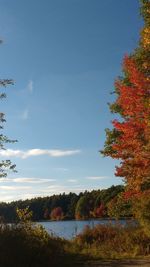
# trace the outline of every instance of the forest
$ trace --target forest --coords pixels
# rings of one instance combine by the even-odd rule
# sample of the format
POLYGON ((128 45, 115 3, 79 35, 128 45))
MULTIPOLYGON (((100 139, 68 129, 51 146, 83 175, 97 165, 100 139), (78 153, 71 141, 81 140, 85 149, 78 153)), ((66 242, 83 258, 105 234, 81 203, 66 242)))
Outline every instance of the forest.
POLYGON ((113 217, 127 217, 131 216, 130 205, 129 201, 123 200, 122 195, 124 191, 124 185, 118 185, 116 186, 111 186, 110 188, 99 190, 94 190, 90 192, 86 191, 79 194, 72 193, 66 194, 55 195, 44 197, 40 197, 31 199, 14 201, 10 203, 0 202, 0 215, 1 221, 8 222, 17 222, 17 216, 16 209, 24 209, 27 207, 32 213, 32 221, 55 220, 63 220, 78 219, 80 220, 92 218, 113 217))

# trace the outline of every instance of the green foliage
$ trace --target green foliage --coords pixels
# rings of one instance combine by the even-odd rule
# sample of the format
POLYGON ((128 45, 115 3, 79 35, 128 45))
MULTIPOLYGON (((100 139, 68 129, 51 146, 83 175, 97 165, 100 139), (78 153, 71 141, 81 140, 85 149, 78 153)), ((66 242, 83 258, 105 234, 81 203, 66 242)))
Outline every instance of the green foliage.
POLYGON ((67 207, 67 212, 65 217, 68 219, 71 219, 75 217, 75 211, 76 207, 79 197, 79 196, 73 193, 68 194, 70 195, 70 201, 67 207))
POLYGON ((126 200, 122 194, 119 194, 110 201, 107 206, 108 210, 107 209, 108 213, 108 216, 113 217, 119 219, 121 217, 131 217, 132 215, 132 206, 131 201, 130 199, 126 200))
POLYGON ((100 203, 104 203, 104 205, 106 205, 115 197, 120 193, 124 191, 124 186, 120 185, 116 186, 112 186, 106 190, 104 189, 100 191, 98 196, 96 200, 96 205, 97 207, 100 203))
POLYGON ((150 190, 142 194, 137 198, 132 200, 133 204, 133 212, 137 220, 140 222, 141 226, 143 226, 145 232, 150 236, 150 190))
POLYGON ((140 40, 139 45, 137 49, 135 49, 135 52, 133 56, 135 57, 139 70, 143 72, 148 79, 149 79, 150 71, 150 60, 149 62, 150 54, 150 1, 148 0, 141 0, 141 14, 144 20, 144 26, 142 30, 141 31, 140 40))
POLYGON ((106 140, 104 145, 104 149, 100 151, 101 154, 105 156, 110 156, 110 154, 113 158, 113 156, 116 152, 112 147, 113 144, 116 143, 116 139, 120 136, 121 133, 116 129, 114 128, 111 130, 107 128, 106 130, 105 128, 106 136, 106 140))
MULTIPOLYGON (((16 171, 15 169, 16 165, 14 164, 12 164, 10 160, 2 160, 0 163, 0 178, 2 177, 6 177, 8 172, 11 171, 16 171)), ((15 140, 11 140, 6 136, 2 134, 0 134, 0 149, 5 149, 5 147, 4 145, 8 143, 13 143, 17 141, 15 140)), ((13 80, 9 79, 0 79, 0 86, 5 87, 8 85, 12 85, 14 83, 13 80)), ((0 112, 0 128, 2 131, 4 122, 6 122, 5 118, 5 114, 2 112, 0 112)), ((6 94, 3 92, 1 93, 0 94, 0 99, 6 98, 6 94)))
POLYGON ((77 203, 76 207, 75 214, 76 219, 84 219, 88 218, 89 214, 89 211, 87 198, 86 196, 82 196, 77 203))
POLYGON ((150 14, 149 10, 150 2, 149 0, 141 0, 141 7, 140 11, 141 9, 141 14, 144 19, 144 21, 146 25, 146 26, 150 26, 150 14))
MULTIPOLYGON (((120 193, 124 191, 124 187, 121 185, 116 186, 112 186, 109 188, 101 190, 94 190, 90 192, 85 191, 85 192, 78 195, 74 193, 56 195, 47 197, 41 197, 30 199, 24 200, 14 201, 10 203, 3 203, 5 202, 0 203, 0 217, 4 217, 6 222, 13 222, 18 221, 18 217, 16 213, 16 209, 24 210, 26 214, 26 206, 32 213, 32 220, 35 221, 50 219, 50 215, 53 209, 60 207, 63 211, 63 220, 68 219, 74 219, 76 213, 78 201, 84 197, 85 201, 86 202, 81 205, 84 209, 85 206, 85 211, 81 212, 84 218, 88 218, 92 217, 93 212, 103 203, 106 208, 107 204, 116 196, 120 193), (59 204, 59 206, 56 205, 59 204)), ((107 210, 105 216, 107 218, 107 210)), ((78 204, 80 208, 82 207, 78 204)))

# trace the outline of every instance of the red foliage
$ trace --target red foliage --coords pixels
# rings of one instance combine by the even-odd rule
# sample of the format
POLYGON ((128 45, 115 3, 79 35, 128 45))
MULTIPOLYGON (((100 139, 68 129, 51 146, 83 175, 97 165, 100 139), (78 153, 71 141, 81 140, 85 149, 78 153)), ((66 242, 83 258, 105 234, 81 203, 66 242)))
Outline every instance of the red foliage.
POLYGON ((105 214, 106 213, 104 204, 102 202, 98 208, 96 208, 95 212, 95 216, 98 217, 103 217, 105 214))
POLYGON ((63 212, 61 207, 57 207, 53 209, 50 215, 51 219, 54 220, 61 220, 63 217, 63 212))
POLYGON ((125 177, 126 182, 130 189, 135 190, 140 190, 142 184, 147 182, 150 172, 150 109, 148 108, 149 104, 150 90, 150 82, 146 78, 143 73, 139 71, 134 60, 126 56, 124 60, 124 70, 127 75, 128 79, 128 83, 123 80, 116 81, 116 84, 118 95, 116 102, 120 107, 122 112, 123 121, 114 120, 113 125, 116 130, 120 132, 120 134, 116 141, 112 146, 112 149, 116 152, 111 155, 114 158, 121 159, 122 161, 120 166, 116 168, 116 176, 125 177))
POLYGON ((122 195, 125 201, 126 200, 131 200, 129 199, 140 197, 142 193, 140 192, 138 192, 133 190, 131 191, 127 191, 123 193, 122 194, 122 195))

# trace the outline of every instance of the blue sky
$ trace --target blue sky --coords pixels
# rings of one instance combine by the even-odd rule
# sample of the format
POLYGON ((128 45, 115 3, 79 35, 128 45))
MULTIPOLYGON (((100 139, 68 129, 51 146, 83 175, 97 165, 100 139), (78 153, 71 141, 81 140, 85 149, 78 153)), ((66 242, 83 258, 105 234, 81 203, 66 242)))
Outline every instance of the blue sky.
POLYGON ((8 150, 0 152, 0 159, 10 158, 17 166, 18 174, 8 174, 7 178, 0 180, 0 201, 8 201, 67 192, 78 192, 88 190, 106 188, 114 184, 120 184, 122 180, 114 176, 116 162, 109 158, 103 158, 98 151, 103 148, 105 137, 104 129, 111 126, 112 116, 109 111, 107 103, 113 101, 113 97, 110 93, 113 89, 114 80, 121 74, 121 64, 124 54, 132 52, 137 45, 142 22, 139 13, 139 1, 135 0, 54 0, 0 0, 0 38, 4 41, 0 48, 0 56, 1 60, 0 69, 1 78, 11 78, 15 79, 15 85, 7 88, 7 99, 1 102, 1 111, 5 113, 7 121, 3 133, 19 141, 15 144, 6 146, 8 150))

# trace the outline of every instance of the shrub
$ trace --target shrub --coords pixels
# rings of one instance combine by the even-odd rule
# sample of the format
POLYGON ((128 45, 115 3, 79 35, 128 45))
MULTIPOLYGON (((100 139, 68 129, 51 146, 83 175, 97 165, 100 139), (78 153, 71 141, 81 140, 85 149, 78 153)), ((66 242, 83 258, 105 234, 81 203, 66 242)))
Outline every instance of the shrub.
POLYGON ((63 240, 49 236, 47 232, 40 226, 35 226, 31 225, 26 227, 24 224, 12 225, 14 226, 2 225, 0 227, 0 266, 7 267, 37 267, 60 266, 59 258, 64 255, 63 246, 63 240))
POLYGON ((108 225, 96 225, 94 228, 86 227, 82 233, 75 238, 74 243, 79 246, 79 250, 84 253, 88 253, 92 256, 95 255, 99 257, 106 257, 110 258, 123 257, 127 256, 128 257, 132 257, 138 255, 145 255, 150 254, 150 238, 144 233, 143 229, 136 225, 131 223, 130 225, 124 226, 118 224, 116 225, 106 224, 108 225))
POLYGON ((132 200, 133 204, 133 211, 136 218, 139 222, 143 228, 146 234, 150 236, 150 190, 145 190, 147 191, 142 192, 139 196, 132 200))

